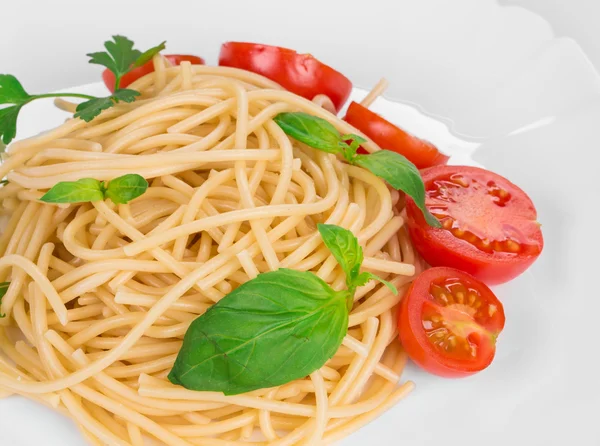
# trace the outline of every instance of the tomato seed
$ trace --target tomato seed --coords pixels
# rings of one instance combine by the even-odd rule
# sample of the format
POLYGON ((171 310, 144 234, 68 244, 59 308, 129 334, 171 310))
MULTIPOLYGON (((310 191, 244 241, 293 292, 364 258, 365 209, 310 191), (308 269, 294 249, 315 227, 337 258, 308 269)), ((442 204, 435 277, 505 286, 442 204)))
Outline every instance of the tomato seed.
POLYGON ((473 294, 475 293, 470 293, 469 296, 469 305, 473 305, 477 299, 477 295, 473 294))
POLYGON ((461 238, 464 236, 465 232, 465 231, 459 228, 456 228, 451 231, 453 235, 454 235, 459 238, 461 238))
POLYGON ((512 240, 508 240, 505 244, 508 251, 511 252, 519 252, 520 248, 520 244, 512 240))

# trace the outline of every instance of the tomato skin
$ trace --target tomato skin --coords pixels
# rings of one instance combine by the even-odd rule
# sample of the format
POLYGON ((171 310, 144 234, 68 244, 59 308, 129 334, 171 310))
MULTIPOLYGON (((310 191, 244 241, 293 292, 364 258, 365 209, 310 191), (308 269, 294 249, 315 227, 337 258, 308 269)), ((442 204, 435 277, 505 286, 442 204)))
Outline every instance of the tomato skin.
MULTIPOLYGON (((384 118, 358 103, 353 101, 350 105, 344 119, 349 123, 361 131, 383 149, 396 152, 404 156, 412 162, 417 168, 421 169, 435 165, 446 164, 449 158, 438 150, 434 145, 427 141, 423 140, 408 133, 386 120, 384 118)), ((364 149, 359 149, 364 153, 364 149)))
POLYGON ((342 107, 350 95, 352 88, 352 82, 342 74, 308 54, 300 54, 293 50, 280 47, 244 42, 227 42, 222 45, 219 57, 219 65, 238 68, 260 74, 276 82, 286 89, 307 99, 312 100, 317 94, 323 94, 329 97, 333 103, 337 112, 342 107))
MULTIPOLYGON (((132 70, 122 77, 120 83, 120 88, 125 88, 138 79, 154 71, 152 59, 143 65, 132 70)), ((177 66, 183 61, 188 61, 195 65, 202 65, 205 63, 203 59, 197 56, 191 55, 182 55, 175 54, 171 55, 165 55, 165 57, 172 65, 177 66)), ((102 78, 107 88, 112 92, 114 92, 115 75, 110 70, 105 69, 102 74, 102 78)))
MULTIPOLYGON (((512 215, 507 207, 503 222, 525 221, 520 229, 525 240, 531 244, 530 249, 517 254, 510 252, 484 252, 465 240, 458 238, 447 229, 430 227, 425 221, 420 211, 410 197, 406 197, 407 223, 410 236, 417 251, 431 266, 444 266, 453 267, 467 272, 488 284, 501 284, 513 279, 530 267, 540 254, 543 248, 543 238, 539 225, 536 221, 537 215, 534 205, 524 191, 503 177, 483 169, 467 166, 437 166, 421 171, 426 190, 439 178, 446 176, 452 172, 486 178, 503 185, 512 195, 518 214, 512 215)), ((466 211, 474 214, 481 231, 485 232, 493 219, 488 213, 488 209, 475 209, 477 205, 470 203, 466 197, 465 202, 461 203, 466 211)), ((431 211, 429 198, 426 198, 426 205, 431 211)))
POLYGON ((455 378, 470 376, 488 367, 495 357, 495 339, 504 327, 505 317, 503 306, 493 293, 487 286, 468 274, 453 268, 437 267, 422 272, 414 281, 401 302, 398 317, 399 338, 404 349, 413 362, 428 372, 442 377, 455 378), (465 283, 478 289, 486 303, 492 304, 496 310, 493 317, 477 321, 488 334, 479 339, 477 356, 469 360, 454 358, 450 352, 445 354, 435 349, 423 328, 423 310, 428 303, 429 287, 433 280, 441 277, 455 277, 465 283))

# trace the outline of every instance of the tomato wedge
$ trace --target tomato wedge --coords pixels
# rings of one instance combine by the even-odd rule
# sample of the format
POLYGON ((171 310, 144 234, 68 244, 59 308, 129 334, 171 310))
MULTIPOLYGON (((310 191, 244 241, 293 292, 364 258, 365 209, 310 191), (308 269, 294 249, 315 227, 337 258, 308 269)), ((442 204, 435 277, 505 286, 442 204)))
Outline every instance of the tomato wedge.
MULTIPOLYGON (((138 79, 154 71, 152 59, 141 66, 133 69, 122 77, 120 83, 120 88, 125 88, 138 79)), ((173 66, 177 66, 183 61, 188 61, 195 65, 202 65, 206 62, 200 57, 192 55, 185 55, 173 54, 171 55, 165 55, 165 57, 173 66)), ((114 88, 115 78, 113 73, 107 69, 105 69, 102 74, 103 81, 108 89, 112 92, 114 92, 114 88)))
POLYGON ((399 317, 399 334, 401 342, 409 357, 418 365, 430 373, 445 377, 462 377, 471 375, 486 368, 494 359, 496 338, 503 329, 505 322, 505 316, 502 304, 488 287, 467 273, 452 268, 438 267, 424 271, 417 277, 404 297, 400 306, 399 317))
POLYGON ((446 164, 449 158, 441 152, 431 143, 416 137, 406 132, 360 104, 353 101, 350 105, 344 119, 350 124, 357 128, 382 148, 399 153, 404 156, 415 165, 419 169, 441 164, 446 164))
POLYGON ((438 166, 421 171, 426 191, 426 208, 442 222, 443 228, 434 228, 426 224, 420 211, 408 196, 406 204, 409 233, 417 250, 431 266, 449 266, 461 269, 490 284, 503 283, 517 276, 527 269, 540 254, 543 248, 543 239, 534 205, 525 192, 503 177, 481 168, 461 166, 438 166))
POLYGON ((330 98, 337 112, 342 107, 350 95, 352 88, 352 82, 342 74, 308 54, 300 54, 293 50, 285 48, 261 44, 242 42, 227 42, 222 45, 219 58, 219 65, 233 67, 242 69, 260 74, 276 82, 286 89, 310 100, 322 93, 330 98))

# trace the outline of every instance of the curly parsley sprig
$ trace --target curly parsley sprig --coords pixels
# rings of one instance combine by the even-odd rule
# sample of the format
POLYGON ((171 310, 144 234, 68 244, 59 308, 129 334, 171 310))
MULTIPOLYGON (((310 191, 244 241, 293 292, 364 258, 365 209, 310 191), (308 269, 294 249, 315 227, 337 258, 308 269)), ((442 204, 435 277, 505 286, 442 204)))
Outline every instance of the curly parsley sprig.
POLYGON ((133 102, 140 93, 131 89, 120 89, 119 85, 122 77, 130 71, 148 61, 156 54, 165 48, 165 42, 142 52, 134 48, 134 43, 125 37, 117 35, 111 41, 107 41, 104 45, 107 51, 88 54, 91 63, 104 66, 115 74, 115 84, 114 93, 105 97, 99 97, 78 93, 59 93, 29 94, 15 76, 8 74, 0 74, 0 106, 6 106, 0 109, 0 143, 9 144, 16 136, 18 116, 23 106, 35 100, 46 98, 69 97, 78 98, 87 100, 78 105, 74 116, 89 122, 99 115, 102 111, 112 107, 119 102, 133 102))

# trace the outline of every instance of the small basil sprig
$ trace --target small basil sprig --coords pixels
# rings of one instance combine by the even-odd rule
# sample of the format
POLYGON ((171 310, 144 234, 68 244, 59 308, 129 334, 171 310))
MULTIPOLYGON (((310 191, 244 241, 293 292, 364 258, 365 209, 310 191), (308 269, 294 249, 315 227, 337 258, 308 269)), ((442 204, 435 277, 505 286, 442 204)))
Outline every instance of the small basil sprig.
MULTIPOLYGON (((1 282, 0 285, 0 306, 3 298, 7 291, 9 286, 10 286, 10 282, 1 282)), ((5 316, 6 315, 0 312, 0 318, 4 318, 5 316)))
MULTIPOLYGON (((232 395, 280 385, 305 377, 322 366, 335 354, 347 332, 349 314, 356 287, 377 276, 370 273, 358 273, 363 259, 362 249, 351 231, 332 225, 318 225, 324 242, 341 265, 347 276, 348 290, 335 291, 314 273, 285 269, 264 273, 245 283, 219 301, 193 322, 186 332, 182 347, 167 378, 173 383, 196 391, 217 391, 232 395)), ((395 293, 396 288, 388 284, 395 293)))
POLYGON ((393 284, 384 280, 371 272, 359 272, 364 256, 362 248, 359 244, 357 239, 350 231, 335 225, 324 224, 318 223, 318 229, 325 244, 339 263, 346 276, 346 284, 352 297, 357 287, 365 285, 370 280, 375 280, 379 281, 389 288, 395 294, 397 294, 397 290, 393 284))
POLYGON ((148 182, 141 176, 137 174, 127 174, 112 180, 106 186, 105 182, 90 178, 85 178, 72 182, 59 182, 40 198, 41 201, 52 203, 71 203, 100 201, 108 198, 117 204, 125 204, 134 199, 142 195, 148 188, 148 182))
POLYGON ((357 154, 358 147, 366 140, 359 135, 351 134, 341 135, 334 126, 326 120, 303 112, 287 112, 276 115, 274 120, 283 130, 286 134, 309 146, 329 153, 340 154, 351 164, 361 166, 387 182, 393 187, 404 192, 411 197, 422 212, 428 224, 434 227, 441 227, 440 222, 427 209, 425 205, 425 188, 419 172, 415 165, 403 156, 395 152, 384 150, 367 155, 357 154))

